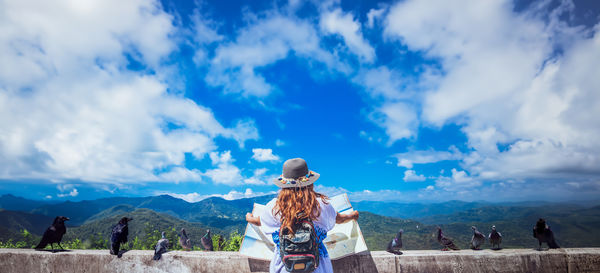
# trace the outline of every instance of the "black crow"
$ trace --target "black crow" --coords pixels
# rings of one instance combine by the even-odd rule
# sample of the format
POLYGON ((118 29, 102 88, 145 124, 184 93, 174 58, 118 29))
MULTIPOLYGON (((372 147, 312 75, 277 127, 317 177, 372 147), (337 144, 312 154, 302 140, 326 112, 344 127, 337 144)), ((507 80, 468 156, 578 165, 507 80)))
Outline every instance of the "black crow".
POLYGON ((398 255, 402 255, 403 254, 400 250, 402 247, 402 237, 403 231, 404 230, 400 229, 395 238, 392 239, 389 243, 386 250, 387 252, 398 255))
POLYGON ((182 227, 179 241, 179 243, 184 250, 191 250, 192 248, 191 240, 188 237, 185 229, 183 228, 182 227))
POLYGON ((127 236, 128 238, 128 222, 134 219, 131 218, 123 217, 112 229, 111 233, 110 244, 111 248, 110 249, 110 254, 115 255, 119 255, 120 244, 128 241, 127 236))
POLYGON ((441 250, 444 251, 448 251, 448 247, 449 248, 453 250, 460 250, 453 242, 452 240, 444 236, 440 227, 438 227, 438 233, 437 238, 439 243, 445 247, 441 250))
POLYGON ((49 243, 53 251, 54 249, 52 244, 57 243, 60 248, 64 250, 60 243, 64 234, 66 233, 66 227, 64 222, 70 219, 64 216, 57 216, 54 220, 53 224, 49 227, 47 229, 44 233, 42 238, 39 244, 34 248, 38 250, 40 249, 44 249, 49 243))
POLYGON ((533 229, 533 237, 538 239, 539 246, 538 250, 541 250, 541 246, 543 242, 547 243, 548 247, 552 249, 555 248, 560 248, 558 244, 556 243, 553 232, 550 228, 546 223, 544 219, 540 218, 537 222, 535 227, 533 229))
POLYGON ((160 260, 162 256, 162 254, 167 252, 168 250, 168 246, 169 242, 167 238, 166 240, 165 233, 166 232, 162 232, 161 235, 161 239, 159 239, 155 247, 155 253, 153 259, 154 260, 160 260))
POLYGON ((213 247, 212 238, 210 232, 210 230, 207 230, 207 232, 201 239, 201 243, 203 247, 206 251, 213 251, 213 247))
POLYGON ((492 226, 492 230, 490 234, 489 233, 488 238, 492 246, 492 249, 501 249, 500 245, 502 241, 502 237, 501 233, 497 232, 496 227, 494 226, 492 226), (499 246, 496 248, 494 248, 495 245, 499 246))
POLYGON ((484 243, 485 243, 485 237, 482 233, 477 230, 475 226, 472 226, 473 234, 471 242, 471 248, 474 250, 480 250, 480 246, 484 243))

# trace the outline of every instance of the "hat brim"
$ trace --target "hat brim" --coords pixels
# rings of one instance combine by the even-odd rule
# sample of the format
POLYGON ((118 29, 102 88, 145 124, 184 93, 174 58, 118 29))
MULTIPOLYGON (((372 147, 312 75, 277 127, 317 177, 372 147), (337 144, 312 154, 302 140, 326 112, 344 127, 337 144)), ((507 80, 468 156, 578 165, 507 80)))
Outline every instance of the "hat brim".
POLYGON ((320 174, 313 171, 309 171, 313 174, 308 178, 308 180, 303 182, 297 181, 295 182, 297 183, 283 183, 286 181, 280 180, 281 176, 273 180, 274 184, 278 186, 280 188, 299 188, 311 185, 317 180, 319 179, 320 175, 320 174))

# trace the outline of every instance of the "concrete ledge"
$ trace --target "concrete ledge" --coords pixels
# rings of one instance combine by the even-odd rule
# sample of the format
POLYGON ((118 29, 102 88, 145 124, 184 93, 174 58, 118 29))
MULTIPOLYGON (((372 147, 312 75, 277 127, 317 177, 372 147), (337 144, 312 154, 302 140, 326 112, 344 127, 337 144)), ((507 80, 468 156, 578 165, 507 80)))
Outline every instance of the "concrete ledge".
MULTIPOLYGON (((404 255, 398 256, 379 251, 363 253, 333 261, 334 271, 340 272, 465 272, 600 272, 600 248, 577 248, 540 251, 528 249, 506 249, 498 251, 487 250, 477 251, 467 250, 447 252, 437 250, 417 251, 404 251, 404 255)), ((269 262, 251 259, 234 252, 190 252, 174 251, 166 253, 160 261, 152 261, 153 252, 136 250, 125 252, 121 258, 109 255, 108 250, 77 250, 55 253, 25 249, 0 249, 0 271, 4 273, 37 272, 49 273, 84 272, 102 273, 107 272, 209 272, 267 272, 269 262)))

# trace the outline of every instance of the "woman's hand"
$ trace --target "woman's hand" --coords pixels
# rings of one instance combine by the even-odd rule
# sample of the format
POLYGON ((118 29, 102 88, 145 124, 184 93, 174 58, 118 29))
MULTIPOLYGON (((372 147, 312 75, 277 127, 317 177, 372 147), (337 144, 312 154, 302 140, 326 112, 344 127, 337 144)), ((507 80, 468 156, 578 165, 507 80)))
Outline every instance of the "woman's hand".
POLYGON ((337 213, 336 218, 336 223, 338 224, 342 224, 352 220, 357 220, 359 217, 359 213, 358 211, 354 211, 348 214, 343 214, 337 213))
POLYGON ((249 223, 253 224, 257 226, 259 226, 261 225, 260 218, 261 217, 255 216, 254 217, 252 213, 247 213, 246 216, 246 221, 249 223))

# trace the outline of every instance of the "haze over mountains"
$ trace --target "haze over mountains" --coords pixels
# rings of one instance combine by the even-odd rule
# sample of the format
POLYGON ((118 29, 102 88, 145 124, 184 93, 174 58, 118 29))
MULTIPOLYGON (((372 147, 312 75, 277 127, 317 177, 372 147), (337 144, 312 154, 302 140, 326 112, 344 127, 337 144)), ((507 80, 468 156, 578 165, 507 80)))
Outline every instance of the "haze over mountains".
MULTIPOLYGON (((451 201, 442 203, 423 204, 417 203, 397 203, 366 201, 353 203, 354 208, 362 212, 359 222, 369 248, 373 250, 383 250, 387 242, 402 227, 405 231, 404 240, 406 249, 438 249, 438 244, 433 236, 436 225, 442 226, 446 235, 454 238, 459 246, 465 248, 472 235, 470 225, 475 225, 487 235, 491 226, 495 224, 504 236, 503 247, 534 247, 535 241, 531 235, 531 229, 537 219, 543 216, 555 232, 561 246, 568 247, 600 246, 600 206, 589 207, 580 205, 536 202, 526 203, 495 203, 451 201)), ((245 213, 250 211, 254 203, 266 204, 274 195, 234 200, 227 200, 217 197, 208 198, 198 202, 192 203, 167 195, 147 197, 119 197, 75 202, 67 201, 61 203, 29 200, 9 195, 2 195, 0 199, 0 240, 17 239, 19 230, 26 229, 39 236, 57 214, 72 218, 66 225, 70 228, 64 239, 84 238, 99 234, 104 237, 108 236, 111 227, 123 216, 133 217, 134 221, 130 226, 130 231, 133 236, 143 236, 148 224, 154 229, 186 228, 192 235, 201 236, 206 228, 211 228, 214 232, 226 235, 233 231, 243 232, 246 223, 244 219, 245 213)))

